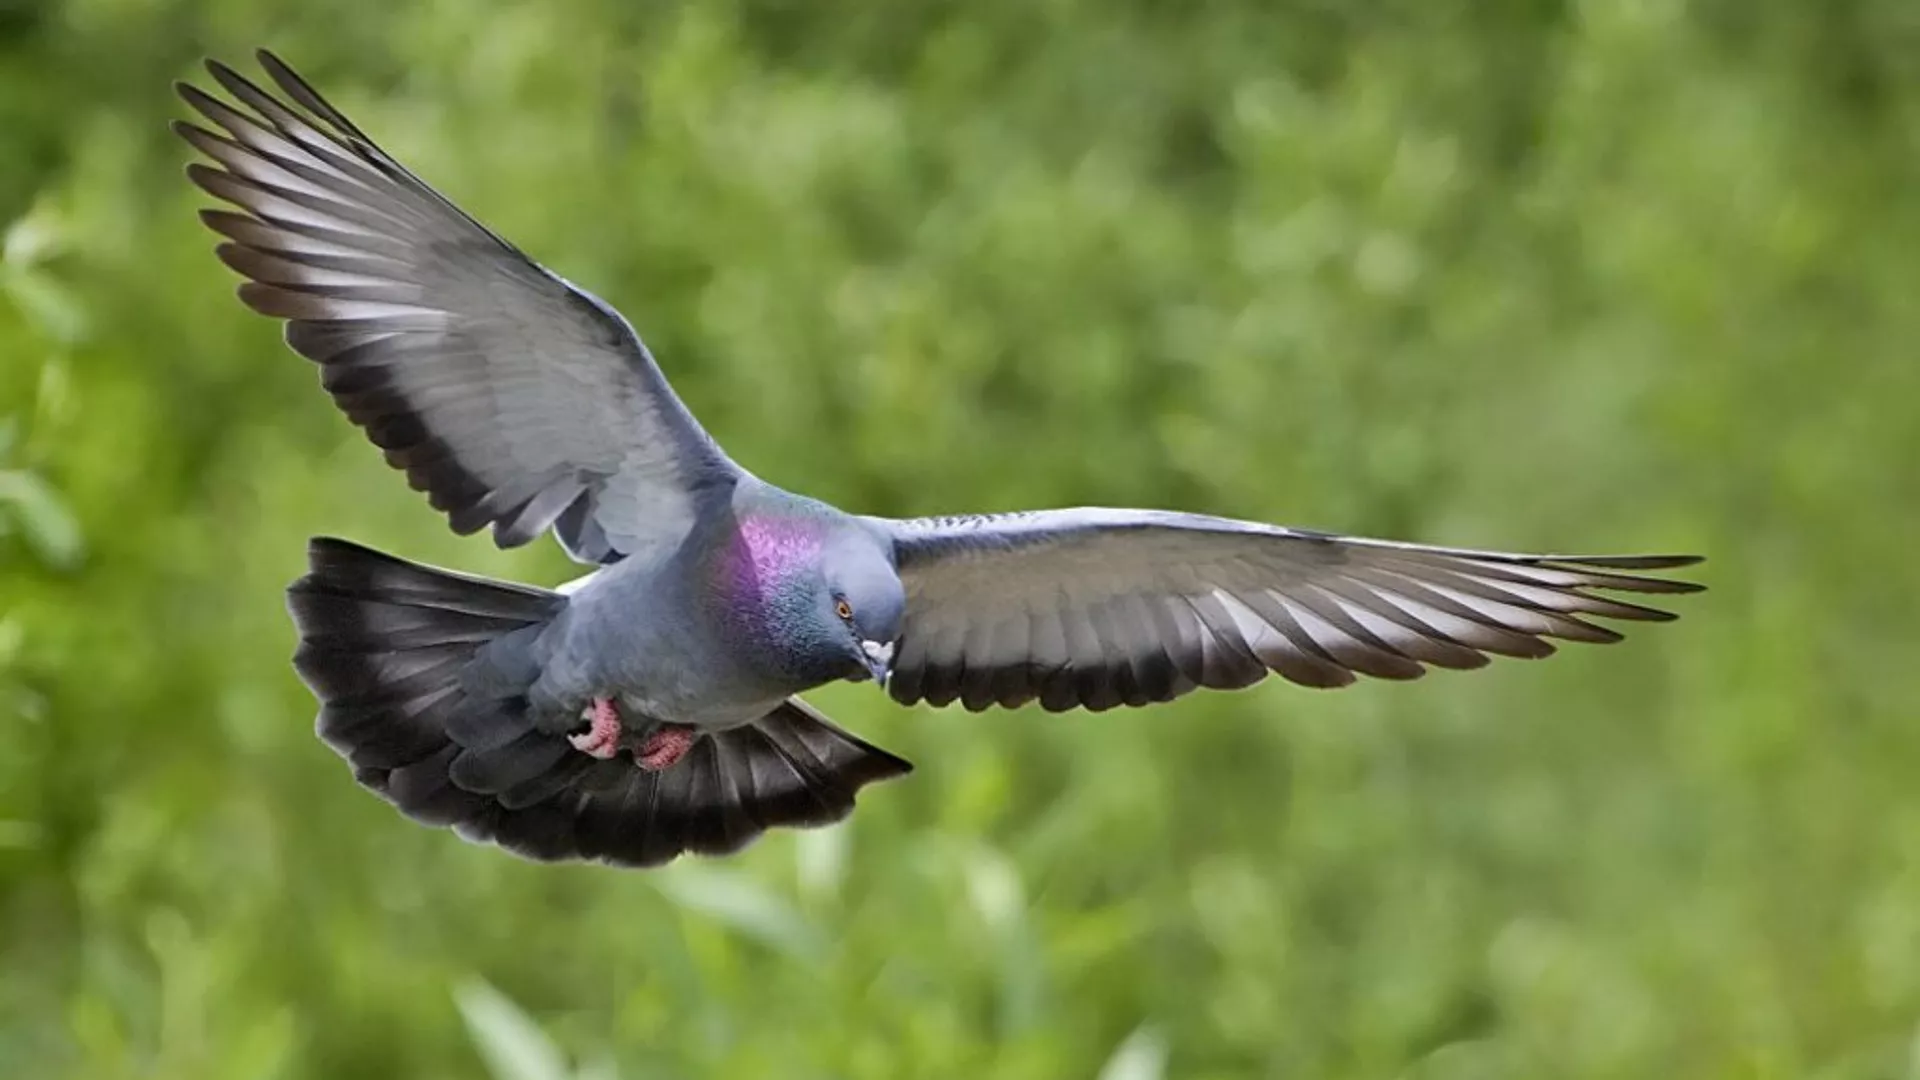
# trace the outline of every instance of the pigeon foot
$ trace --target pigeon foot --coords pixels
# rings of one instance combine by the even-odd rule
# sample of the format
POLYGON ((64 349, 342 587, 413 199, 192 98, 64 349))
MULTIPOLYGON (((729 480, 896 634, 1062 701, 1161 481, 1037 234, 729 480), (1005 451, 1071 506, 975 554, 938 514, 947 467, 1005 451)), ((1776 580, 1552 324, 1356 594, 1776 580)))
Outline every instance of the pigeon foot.
POLYGON ((697 739, 697 732, 692 728, 679 724, 662 723, 649 733, 635 752, 636 765, 642 770, 652 772, 662 771, 671 767, 687 754, 697 739))
POLYGON ((568 736, 569 743, 576 749, 597 759, 610 759, 618 752, 622 731, 622 725, 615 700, 605 698, 593 698, 590 704, 582 713, 582 719, 590 725, 588 731, 568 736))

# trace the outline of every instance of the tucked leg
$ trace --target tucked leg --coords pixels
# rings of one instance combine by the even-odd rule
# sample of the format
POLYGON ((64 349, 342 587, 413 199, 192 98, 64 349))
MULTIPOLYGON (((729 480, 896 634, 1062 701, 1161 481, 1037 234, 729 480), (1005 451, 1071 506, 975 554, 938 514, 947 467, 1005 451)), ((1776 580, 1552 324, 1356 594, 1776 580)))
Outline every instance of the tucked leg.
POLYGON ((568 736, 570 744, 576 749, 598 759, 611 759, 618 751, 622 733, 622 726, 616 702, 607 698, 594 698, 582 714, 582 719, 590 725, 587 731, 568 736))
POLYGON ((663 722, 649 733, 635 752, 636 766, 647 771, 660 771, 670 768, 684 757, 698 739, 698 733, 691 727, 663 722))

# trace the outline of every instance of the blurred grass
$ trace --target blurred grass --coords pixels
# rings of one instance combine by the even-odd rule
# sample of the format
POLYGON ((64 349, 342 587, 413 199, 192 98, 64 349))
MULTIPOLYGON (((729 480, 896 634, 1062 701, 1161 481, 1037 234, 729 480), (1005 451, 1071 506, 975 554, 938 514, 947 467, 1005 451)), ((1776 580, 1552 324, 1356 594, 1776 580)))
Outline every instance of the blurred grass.
POLYGON ((999 0, 938 4, 432 0, 354 7, 231 0, 62 0, 0 9, 0 606, 0 1071, 7 1077, 934 1077, 1905 1078, 1920 1076, 1919 560, 1920 18, 1896 0, 1406 0, 1376 3, 999 0), (550 544, 510 554, 454 537, 327 405, 309 369, 234 301, 167 132, 170 80, 264 44, 281 51, 396 154, 496 228, 631 316, 699 415, 749 469, 864 512, 909 513, 1088 503, 1162 505, 1428 541, 1526 549, 1704 550, 1712 592, 1622 646, 1325 696, 1279 685, 1124 715, 1054 718, 896 710, 860 686, 816 695, 841 720, 922 765, 833 832, 771 837, 740 858, 646 874, 529 865, 399 820, 313 740, 280 599, 310 533, 338 533, 425 560, 548 583, 571 572, 550 544))

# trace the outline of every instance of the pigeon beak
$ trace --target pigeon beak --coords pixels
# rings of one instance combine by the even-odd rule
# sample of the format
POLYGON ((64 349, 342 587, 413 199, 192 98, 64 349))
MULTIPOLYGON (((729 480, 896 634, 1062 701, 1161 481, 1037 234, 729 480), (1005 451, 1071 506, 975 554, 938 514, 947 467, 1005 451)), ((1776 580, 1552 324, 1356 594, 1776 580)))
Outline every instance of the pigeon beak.
POLYGON ((877 685, 884 688, 889 677, 896 647, 890 643, 886 644, 870 641, 862 641, 861 646, 869 669, 877 685))

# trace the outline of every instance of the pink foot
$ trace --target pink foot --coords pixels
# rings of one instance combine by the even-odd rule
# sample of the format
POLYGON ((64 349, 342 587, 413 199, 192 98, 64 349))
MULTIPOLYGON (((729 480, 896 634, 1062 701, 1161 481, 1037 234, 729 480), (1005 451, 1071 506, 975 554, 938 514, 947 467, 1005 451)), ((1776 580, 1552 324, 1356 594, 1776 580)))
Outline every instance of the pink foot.
POLYGON ((698 737, 694 729, 682 725, 662 723, 649 733, 635 753, 636 765, 643 770, 653 772, 665 770, 677 763, 691 749, 698 737))
POLYGON ((568 736, 570 744, 576 749, 598 759, 610 759, 618 752, 622 727, 616 703, 612 699, 594 698, 588 708, 584 710, 581 717, 591 725, 588 731, 568 736))

